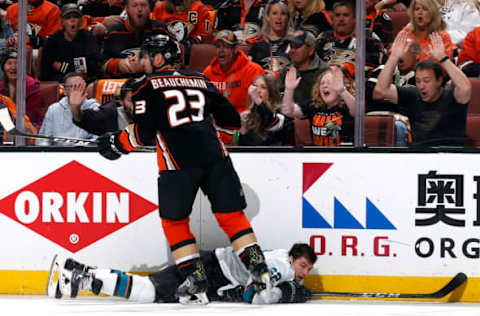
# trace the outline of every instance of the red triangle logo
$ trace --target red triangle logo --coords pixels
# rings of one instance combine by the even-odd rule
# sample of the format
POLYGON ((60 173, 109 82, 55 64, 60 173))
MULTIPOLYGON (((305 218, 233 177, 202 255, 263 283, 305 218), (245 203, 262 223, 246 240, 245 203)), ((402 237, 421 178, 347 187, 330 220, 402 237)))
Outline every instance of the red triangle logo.
POLYGON ((310 187, 314 183, 334 164, 332 163, 303 163, 303 190, 302 194, 306 192, 310 187))
POLYGON ((134 222, 158 208, 158 206, 142 197, 76 161, 73 161, 0 200, 0 212, 17 222, 73 253, 77 252, 116 231, 134 222))

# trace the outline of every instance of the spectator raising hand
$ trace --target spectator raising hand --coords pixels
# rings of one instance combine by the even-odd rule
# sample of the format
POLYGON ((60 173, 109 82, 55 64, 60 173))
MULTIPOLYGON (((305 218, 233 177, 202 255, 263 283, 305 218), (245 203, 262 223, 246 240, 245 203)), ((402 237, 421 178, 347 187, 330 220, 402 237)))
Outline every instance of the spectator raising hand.
POLYGON ((76 82, 72 84, 71 89, 69 100, 70 105, 72 108, 78 108, 79 111, 80 109, 80 105, 85 101, 87 97, 86 88, 86 82, 82 80, 83 81, 76 82))
POLYGON ((395 39, 392 45, 390 55, 391 58, 397 58, 399 59, 405 54, 409 51, 412 41, 409 41, 409 38, 407 33, 399 33, 395 39))
POLYGON ((435 32, 431 34, 430 34, 429 38, 431 43, 428 47, 428 54, 436 60, 439 61, 448 56, 446 55, 445 48, 443 41, 440 35, 436 32, 435 32))

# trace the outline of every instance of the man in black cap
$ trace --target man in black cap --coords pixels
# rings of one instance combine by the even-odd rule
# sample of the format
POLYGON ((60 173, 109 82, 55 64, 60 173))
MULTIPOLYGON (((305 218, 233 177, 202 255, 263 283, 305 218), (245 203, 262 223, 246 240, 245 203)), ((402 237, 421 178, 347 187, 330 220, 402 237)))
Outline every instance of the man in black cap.
POLYGON ((291 67, 286 68, 282 71, 281 76, 278 82, 281 91, 283 92, 286 73, 292 67, 296 68, 298 76, 302 79, 294 92, 294 101, 298 103, 307 100, 311 99, 311 94, 312 88, 319 75, 327 66, 318 56, 315 52, 315 47, 316 41, 314 35, 308 31, 298 30, 289 38, 288 37, 289 45, 288 54, 292 63, 291 67))
POLYGON ((99 48, 96 40, 91 32, 81 28, 82 14, 78 6, 73 3, 67 3, 61 9, 61 29, 48 38, 42 53, 41 71, 40 78, 43 81, 60 81, 65 74, 71 72, 75 72, 83 74, 87 82, 92 81, 101 76, 100 67, 101 57, 99 48))

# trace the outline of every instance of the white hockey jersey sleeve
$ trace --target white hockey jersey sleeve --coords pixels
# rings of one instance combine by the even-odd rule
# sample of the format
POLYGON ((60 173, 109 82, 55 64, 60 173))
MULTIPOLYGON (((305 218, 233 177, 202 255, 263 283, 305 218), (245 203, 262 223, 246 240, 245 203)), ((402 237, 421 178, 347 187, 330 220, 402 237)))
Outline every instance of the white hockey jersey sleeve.
MULTIPOLYGON (((239 285, 248 286, 253 280, 252 276, 235 253, 232 247, 227 247, 225 248, 216 248, 215 253, 224 275, 231 283, 218 289, 217 290, 217 295, 222 296, 224 291, 235 287, 239 285)), ((263 250, 273 284, 272 295, 272 299, 270 303, 277 303, 280 299, 282 295, 281 290, 275 286, 280 283, 287 281, 293 281, 295 278, 295 272, 288 255, 288 251, 283 249, 277 249, 273 250, 263 250)), ((252 300, 252 304, 266 304, 268 301, 261 295, 256 294, 252 300)))
POLYGON ((269 270, 271 279, 273 283, 273 286, 270 301, 262 295, 263 292, 255 294, 251 304, 259 304, 278 303, 282 297, 282 293, 280 289, 275 286, 282 282, 289 281, 293 281, 295 278, 295 272, 289 257, 287 251, 283 249, 277 249, 275 250, 270 250, 264 251, 264 253, 269 270))

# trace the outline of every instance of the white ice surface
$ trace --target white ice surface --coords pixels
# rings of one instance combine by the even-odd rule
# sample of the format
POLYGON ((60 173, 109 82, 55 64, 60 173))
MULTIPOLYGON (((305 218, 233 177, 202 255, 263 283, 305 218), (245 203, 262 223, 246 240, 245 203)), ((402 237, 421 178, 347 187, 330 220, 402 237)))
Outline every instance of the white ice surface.
POLYGON ((76 299, 64 299, 58 300, 40 296, 6 296, 0 296, 0 315, 5 316, 22 315, 35 316, 46 315, 55 316, 59 315, 80 316, 112 315, 119 316, 154 316, 211 315, 215 316, 220 315, 238 316, 243 315, 261 315, 318 316, 352 316, 356 315, 375 316, 464 316, 480 316, 480 304, 468 303, 446 303, 391 301, 346 301, 316 300, 303 304, 282 304, 257 306, 239 303, 211 303, 206 306, 186 306, 178 304, 139 304, 131 303, 122 299, 114 298, 80 297, 76 299))

